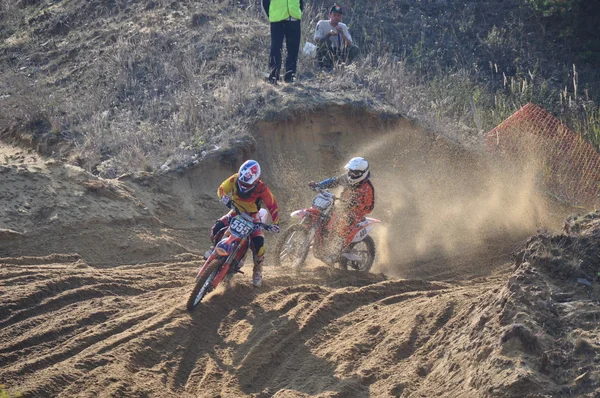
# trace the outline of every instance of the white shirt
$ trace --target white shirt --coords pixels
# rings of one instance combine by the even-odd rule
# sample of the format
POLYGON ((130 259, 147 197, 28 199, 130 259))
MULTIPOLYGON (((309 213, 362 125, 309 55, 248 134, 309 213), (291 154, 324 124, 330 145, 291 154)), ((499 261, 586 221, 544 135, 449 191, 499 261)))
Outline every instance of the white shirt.
MULTIPOLYGON (((313 40, 322 39, 332 30, 336 30, 336 28, 332 26, 328 20, 321 20, 317 23, 313 40)), ((338 48, 343 47, 344 43, 343 37, 338 32, 338 34, 330 37, 329 39, 334 47, 338 48)), ((352 42, 352 38, 349 31, 348 27, 343 23, 339 22, 338 24, 343 30, 344 34, 349 41, 352 42)))

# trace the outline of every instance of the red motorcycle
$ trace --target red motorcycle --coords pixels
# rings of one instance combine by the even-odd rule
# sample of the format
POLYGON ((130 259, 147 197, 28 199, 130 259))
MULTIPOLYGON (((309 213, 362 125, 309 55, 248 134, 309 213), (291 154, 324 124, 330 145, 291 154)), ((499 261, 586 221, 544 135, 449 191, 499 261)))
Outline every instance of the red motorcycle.
MULTIPOLYGON (((326 244, 332 217, 335 201, 341 199, 326 190, 317 189, 318 193, 313 200, 311 207, 292 212, 291 217, 300 219, 300 223, 291 225, 282 234, 276 245, 275 264, 281 266, 289 266, 300 269, 304 264, 311 248, 315 257, 322 260, 329 254, 326 250, 326 244)), ((352 239, 350 244, 343 248, 338 258, 342 268, 351 269, 363 272, 369 272, 373 264, 375 256, 375 244, 369 233, 375 224, 382 221, 373 218, 365 217, 359 223, 355 225, 351 232, 352 239)))
POLYGON ((240 269, 251 241, 251 234, 256 230, 260 228, 270 231, 272 226, 259 222, 255 222, 251 216, 239 210, 233 201, 232 202, 236 212, 236 216, 232 218, 230 224, 217 233, 217 237, 222 233, 222 238, 215 246, 206 259, 204 264, 200 269, 196 277, 196 282, 187 302, 186 307, 188 311, 193 310, 209 292, 213 291, 221 281, 227 277, 230 278, 237 273, 242 273, 240 269))

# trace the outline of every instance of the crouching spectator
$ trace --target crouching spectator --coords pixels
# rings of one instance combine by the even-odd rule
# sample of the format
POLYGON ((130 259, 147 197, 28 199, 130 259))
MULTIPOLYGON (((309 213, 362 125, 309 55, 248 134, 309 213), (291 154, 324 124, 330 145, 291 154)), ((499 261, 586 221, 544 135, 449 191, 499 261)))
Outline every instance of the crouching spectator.
POLYGON ((320 67, 331 68, 337 63, 344 63, 348 65, 352 63, 360 53, 359 49, 353 42, 348 28, 345 24, 341 22, 343 14, 341 5, 333 5, 330 10, 329 16, 329 20, 321 20, 318 22, 315 30, 314 39, 317 46, 317 60, 320 67))

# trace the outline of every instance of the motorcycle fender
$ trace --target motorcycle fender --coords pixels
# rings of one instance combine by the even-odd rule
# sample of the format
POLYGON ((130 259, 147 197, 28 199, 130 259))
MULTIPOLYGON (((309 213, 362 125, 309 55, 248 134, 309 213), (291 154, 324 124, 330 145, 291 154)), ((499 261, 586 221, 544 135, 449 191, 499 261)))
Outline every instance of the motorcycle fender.
POLYGON ((363 240, 370 232, 373 228, 375 223, 380 223, 381 221, 377 219, 367 217, 356 226, 360 228, 355 234, 351 242, 355 243, 363 240))
POLYGON ((229 255, 229 253, 235 249, 235 243, 236 239, 230 235, 230 236, 227 237, 221 240, 216 246, 214 251, 218 256, 225 257, 229 255))
POLYGON ((353 243, 362 241, 369 233, 373 228, 372 224, 368 226, 363 228, 356 232, 351 242, 353 242, 353 243))
POLYGON ((310 214, 311 215, 319 215, 320 213, 318 210, 310 208, 306 208, 308 209, 300 209, 293 212, 289 215, 293 218, 303 219, 306 216, 310 214))
POLYGON ((290 217, 300 219, 304 218, 304 216, 306 213, 306 211, 304 210, 297 210, 291 213, 290 212, 290 217))

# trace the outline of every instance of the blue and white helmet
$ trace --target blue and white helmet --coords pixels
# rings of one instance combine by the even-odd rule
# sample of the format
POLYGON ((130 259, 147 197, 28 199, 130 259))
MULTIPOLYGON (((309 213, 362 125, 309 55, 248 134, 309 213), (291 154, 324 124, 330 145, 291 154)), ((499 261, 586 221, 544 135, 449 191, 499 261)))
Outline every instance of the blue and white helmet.
POLYGON ((248 160, 242 164, 239 170, 237 180, 239 192, 243 194, 249 192, 257 185, 261 175, 261 168, 258 162, 254 160, 248 160))
POLYGON ((367 178, 369 175, 369 164, 364 158, 360 157, 355 157, 350 160, 344 167, 347 172, 349 182, 353 185, 355 185, 367 178))

